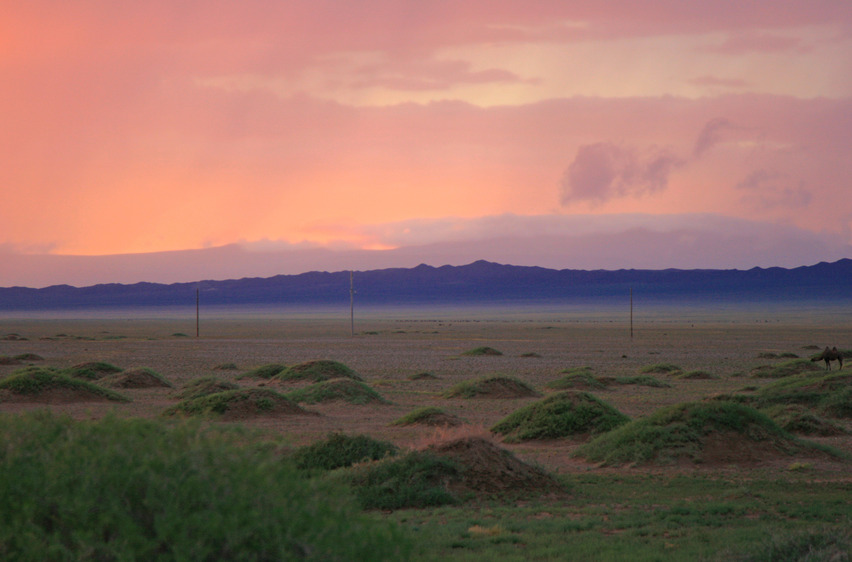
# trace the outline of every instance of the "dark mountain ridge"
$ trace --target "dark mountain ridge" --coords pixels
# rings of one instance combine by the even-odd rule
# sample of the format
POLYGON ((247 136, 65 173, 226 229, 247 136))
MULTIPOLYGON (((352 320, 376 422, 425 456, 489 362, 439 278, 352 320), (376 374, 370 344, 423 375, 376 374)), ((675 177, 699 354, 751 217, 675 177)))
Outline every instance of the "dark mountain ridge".
MULTIPOLYGON (((354 272, 358 304, 399 305, 561 301, 565 302, 600 301, 626 296, 631 290, 646 301, 781 301, 852 302, 852 259, 843 260, 789 269, 777 267, 744 270, 676 269, 654 270, 556 270, 539 267, 504 265, 480 260, 467 265, 434 267, 422 264, 411 269, 395 268, 354 272)), ((133 284, 103 284, 85 287, 59 285, 38 289, 20 287, 0 288, 0 310, 52 310, 107 307, 172 306, 194 304, 197 290, 204 305, 315 305, 349 303, 350 275, 349 271, 329 272, 314 271, 296 275, 166 284, 144 282, 133 284)))

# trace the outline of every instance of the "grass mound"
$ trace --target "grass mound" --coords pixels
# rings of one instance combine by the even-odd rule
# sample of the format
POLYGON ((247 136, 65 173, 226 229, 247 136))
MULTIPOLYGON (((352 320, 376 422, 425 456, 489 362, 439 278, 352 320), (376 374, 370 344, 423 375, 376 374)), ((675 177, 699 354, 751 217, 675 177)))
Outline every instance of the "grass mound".
POLYGON ((225 420, 237 420, 261 416, 318 415, 303 409, 285 396, 268 389, 253 388, 255 389, 240 389, 221 392, 183 401, 173 407, 166 410, 165 415, 173 416, 177 415, 190 416, 215 416, 225 420))
POLYGON ((43 361, 45 358, 37 354, 31 353, 25 353, 19 354, 14 356, 14 359, 21 361, 43 361))
POLYGON ((842 435, 848 433, 843 427, 819 416, 803 406, 795 405, 776 405, 763 411, 783 429, 792 433, 807 435, 828 436, 842 435))
POLYGON ((283 371, 286 367, 285 365, 276 363, 270 363, 255 368, 240 375, 237 379, 250 378, 271 379, 283 371))
POLYGON ((614 379, 615 383, 623 385, 636 385, 653 387, 658 388, 671 388, 670 384, 649 375, 638 375, 640 376, 624 377, 618 377, 614 379))
POLYGON ((628 422, 629 418, 608 404, 585 392, 565 391, 553 395, 517 410, 492 427, 491 431, 503 435, 508 443, 539 439, 557 439, 571 436, 603 433, 628 422))
POLYGON ((362 377, 355 371, 344 364, 333 360, 314 360, 292 366, 285 369, 275 377, 284 381, 301 381, 308 380, 314 382, 318 382, 327 381, 332 379, 347 378, 356 381, 363 381, 362 377))
POLYGON ((407 378, 410 380, 438 380, 439 377, 429 372, 420 372, 408 376, 407 378))
POLYGON ((646 417, 633 421, 600 436, 579 448, 575 455, 608 465, 619 465, 629 463, 646 464, 670 464, 682 461, 711 464, 716 463, 732 464, 757 462, 805 451, 815 452, 816 446, 796 439, 783 430, 764 414, 750 407, 733 402, 712 401, 687 403, 664 408, 646 417))
POLYGON ((362 513, 347 490, 325 479, 309 479, 275 453, 274 447, 262 446, 259 437, 238 428, 110 417, 96 421, 77 422, 41 411, 18 416, 0 415, 0 451, 5 452, 0 470, 0 555, 7 560, 410 560, 412 544, 399 527, 362 513))
POLYGON ((547 388, 561 390, 569 389, 584 390, 605 390, 609 387, 607 383, 594 377, 589 367, 577 367, 579 368, 567 369, 561 372, 566 375, 545 385, 547 388))
POLYGON ((222 363, 217 365, 213 367, 213 370, 238 370, 238 365, 237 367, 236 363, 230 362, 225 362, 227 363, 222 363))
POLYGON ((114 388, 146 388, 161 387, 174 388, 173 384, 167 380, 161 375, 152 369, 143 367, 141 368, 130 369, 104 378, 101 382, 107 386, 114 388))
POLYGON ((364 383, 348 378, 337 378, 315 383, 303 388, 292 391, 287 394, 288 398, 296 402, 313 404, 337 401, 343 401, 355 405, 378 404, 389 404, 381 395, 364 383))
POLYGON ((693 370, 687 372, 675 375, 675 377, 679 379, 692 380, 703 380, 718 379, 719 376, 704 370, 693 370))
POLYGON ((485 346, 480 346, 464 352, 460 355, 467 356, 501 356, 504 354, 498 350, 491 347, 485 346))
POLYGON ((122 369, 112 364, 105 362, 85 362, 73 366, 63 370, 62 373, 72 377, 93 380, 97 380, 109 375, 121 372, 122 369))
POLYGON ((413 411, 391 423, 392 426, 424 425, 434 427, 456 427, 462 425, 462 420, 456 416, 446 413, 438 407, 425 407, 413 411))
POLYGON ((820 372, 824 370, 819 364, 812 362, 808 359, 795 359, 774 365, 764 365, 752 368, 749 375, 753 378, 780 378, 807 373, 820 372))
POLYGON ((645 374, 676 374, 681 372, 682 368, 677 365, 669 363, 658 363, 656 364, 648 365, 640 369, 640 373, 645 374))
POLYGON ((426 448, 373 463, 358 465, 349 470, 345 476, 353 487, 362 505, 367 509, 387 509, 416 508, 457 503, 470 496, 512 493, 549 492, 562 490, 560 484, 544 471, 521 461, 508 451, 481 437, 466 437, 431 445, 426 448))
POLYGON ((774 382, 760 389, 755 398, 757 403, 764 407, 776 404, 798 404, 812 407, 818 412, 830 417, 845 418, 852 418, 852 373, 838 373, 828 375, 794 376, 785 378, 774 382))
POLYGON ((235 390, 239 388, 237 384, 219 379, 215 377, 209 376, 195 379, 184 385, 180 391, 175 394, 175 397, 179 399, 190 399, 197 398, 225 391, 235 390))
POLYGON ((386 457, 395 456, 399 451, 398 447, 391 443, 377 440, 365 435, 347 435, 340 433, 333 433, 324 440, 297 449, 291 458, 298 468, 305 470, 333 470, 338 468, 351 466, 359 462, 378 460, 386 457))
POLYGON ((539 396, 528 384, 514 378, 501 376, 492 376, 473 381, 468 381, 457 384, 444 393, 445 398, 489 398, 506 399, 539 396))
POLYGON ((27 367, 14 372, 0 382, 0 390, 4 390, 5 400, 10 401, 61 403, 92 401, 106 401, 129 402, 130 399, 112 391, 82 380, 72 378, 53 369, 38 367, 27 367))

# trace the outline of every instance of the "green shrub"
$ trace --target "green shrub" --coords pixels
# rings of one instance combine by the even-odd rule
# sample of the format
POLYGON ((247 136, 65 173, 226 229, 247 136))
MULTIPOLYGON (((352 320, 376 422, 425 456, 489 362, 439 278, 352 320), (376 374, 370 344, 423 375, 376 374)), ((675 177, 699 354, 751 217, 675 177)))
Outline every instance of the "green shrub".
POLYGON ((242 374, 238 377, 239 379, 250 378, 271 379, 283 371, 286 367, 285 365, 276 363, 269 363, 271 364, 266 364, 253 369, 242 374))
POLYGON ((463 352, 462 355, 465 356, 499 356, 503 355, 503 353, 491 347, 486 346, 482 346, 463 352))
POLYGON ((763 413, 742 404, 722 401, 711 401, 680 404, 661 409, 646 417, 628 423, 605 434, 578 448, 576 454, 589 460, 612 465, 649 462, 670 463, 684 457, 699 463, 702 459, 703 445, 708 435, 719 432, 727 434, 735 432, 751 442, 764 441, 785 454, 801 449, 805 446, 779 427, 763 413))
POLYGON ((365 435, 356 435, 352 436, 339 433, 332 433, 324 440, 297 449, 292 457, 297 467, 303 470, 307 469, 332 470, 343 467, 347 467, 360 462, 380 459, 397 454, 399 449, 391 443, 377 440, 365 435))
POLYGON ((444 482, 457 476, 462 471, 457 463, 429 452, 413 451, 404 455, 385 459, 374 463, 357 465, 346 471, 344 477, 354 488, 355 494, 363 508, 391 510, 406 508, 419 508, 457 503, 460 499, 445 488, 444 482))
POLYGON ((115 388, 137 388, 162 387, 173 388, 174 385, 157 372, 146 367, 130 369, 104 377, 99 383, 115 388))
POLYGON ((338 378, 315 383, 303 388, 297 389, 287 393, 287 397, 295 402, 313 404, 340 400, 354 405, 375 404, 385 404, 390 403, 374 390, 364 383, 347 378, 338 378))
POLYGON ((331 360, 314 360, 292 366, 285 369, 275 376, 279 379, 285 381, 298 381, 309 380, 314 382, 318 382, 341 378, 348 378, 357 381, 363 380, 359 374, 352 369, 342 363, 331 360))
POLYGON ((773 365, 766 365, 757 367, 751 370, 750 375, 755 378, 780 378, 807 373, 823 371, 821 366, 807 359, 796 359, 773 365))
POLYGON ((843 427, 820 417, 806 408, 798 405, 774 405, 763 411, 783 429, 792 433, 824 436, 839 435, 848 433, 843 427))
POLYGON ((548 388, 560 390, 571 389, 605 390, 609 386, 604 382, 594 377, 589 367, 579 367, 561 371, 566 375, 561 378, 550 382, 545 385, 548 388))
POLYGON ((618 377, 614 380, 617 384, 626 385, 636 385, 660 388, 671 388, 670 384, 648 375, 639 375, 641 376, 623 377, 618 377))
POLYGON ((75 379, 65 375, 53 369, 41 367, 25 367, 14 372, 0 382, 0 389, 8 391, 15 394, 36 397, 55 391, 71 392, 81 396, 87 396, 91 398, 121 402, 129 402, 130 399, 115 392, 82 380, 75 379))
POLYGON ((298 415, 308 413, 285 396, 269 389, 252 388, 231 390, 184 400, 163 413, 168 416, 182 415, 199 416, 221 416, 234 417, 273 413, 298 415))
POLYGON ((447 398, 510 398, 534 396, 539 395, 529 385, 515 378, 497 375, 486 377, 473 381, 466 381, 453 386, 442 395, 447 398))
POLYGON ((675 378, 689 380, 714 379, 718 379, 719 376, 708 372, 703 370, 693 370, 681 374, 677 374, 675 378))
POLYGON ((435 407, 424 407, 415 410, 399 418, 390 424, 393 426, 407 426, 420 424, 434 426, 456 426, 461 425, 461 420, 453 415, 445 413, 442 409, 435 407))
POLYGON ((628 417, 620 413, 616 409, 588 393, 572 391, 563 391, 517 410, 492 427, 491 431, 506 436, 506 442, 517 442, 538 439, 555 439, 581 434, 596 434, 608 431, 629 421, 628 417))
POLYGON ((105 362, 84 362, 62 370, 62 373, 68 376, 92 380, 97 380, 107 375, 117 373, 122 371, 122 369, 112 364, 105 362))
POLYGON ((220 392, 239 389, 238 385, 228 381, 224 381, 215 377, 209 376, 195 379, 184 385, 180 391, 175 394, 175 397, 181 399, 192 399, 201 397, 220 392))
POLYGON ((658 363, 656 364, 649 365, 640 369, 640 372, 644 374, 674 374, 682 371, 681 367, 670 363, 658 363))
POLYGON ((0 415, 0 560, 400 560, 410 556, 411 544, 398 527, 361 513, 347 490, 327 480, 308 479, 245 431, 185 423, 173 425, 151 420, 107 418, 96 422, 77 422, 42 411, 18 416, 0 415))
POLYGON ((852 550, 852 532, 847 528, 826 528, 818 530, 802 532, 792 534, 774 535, 764 542, 756 551, 741 556, 725 555, 726 559, 742 562, 801 562, 840 561, 849 559, 849 554, 852 550))

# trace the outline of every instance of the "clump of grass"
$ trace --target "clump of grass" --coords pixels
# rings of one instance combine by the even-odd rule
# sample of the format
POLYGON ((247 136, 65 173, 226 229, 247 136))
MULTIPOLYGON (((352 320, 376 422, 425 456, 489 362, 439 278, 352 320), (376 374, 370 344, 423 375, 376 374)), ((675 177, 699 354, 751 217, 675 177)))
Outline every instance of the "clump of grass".
MULTIPOLYGON (((778 453, 787 454, 808 447, 780 428, 766 415, 750 407, 738 403, 721 401, 710 401, 681 404, 661 409, 646 417, 635 420, 600 436, 579 448, 575 454, 592 461, 610 465, 619 465, 627 463, 650 463, 668 464, 684 458, 698 463, 705 460, 704 444, 711 436, 722 434, 728 443, 733 443, 735 435, 751 444, 759 442, 778 453)), ((757 454, 756 447, 743 447, 747 454, 757 454)))
POLYGON ((286 368, 275 377, 283 381, 300 381, 309 380, 313 382, 327 381, 332 379, 345 378, 351 379, 355 381, 361 381, 363 380, 358 373, 344 364, 337 361, 329 360, 313 360, 286 368))
POLYGON ((704 370, 693 370, 680 374, 674 376, 679 379, 692 380, 699 380, 718 379, 719 376, 704 370))
POLYGON ((656 364, 648 365, 640 369, 640 373, 645 374, 675 374, 682 371, 681 367, 670 363, 658 363, 656 364))
POLYGON ((762 410, 781 427, 787 431, 794 433, 808 435, 829 436, 847 434, 846 430, 840 425, 820 417, 806 408, 798 405, 776 405, 762 410))
POLYGON ((460 355, 467 356, 501 356, 504 354, 498 350, 491 347, 485 346, 480 346, 464 352, 460 355))
POLYGON ((403 455, 387 458, 374 463, 355 465, 341 477, 352 486, 361 506, 365 509, 395 510, 405 508, 421 508, 459 503, 460 498, 448 490, 444 483, 451 479, 457 478, 463 469, 458 463, 430 452, 420 451, 412 451, 403 455))
POLYGON ((0 553, 7 560, 399 560, 411 558, 412 543, 398 526, 364 514, 346 489, 326 479, 308 479, 255 434, 238 428, 131 418, 121 419, 112 416, 96 421, 78 422, 40 410, 18 416, 0 415, 0 450, 4 454, 0 469, 0 553))
POLYGON ((237 367, 236 363, 230 362, 225 362, 227 363, 222 363, 217 365, 213 367, 213 370, 238 370, 238 365, 237 367))
POLYGON ((107 386, 115 388, 139 388, 162 387, 173 388, 174 385, 157 372, 147 367, 130 369, 105 377, 101 382, 107 386))
POLYGON ((269 363, 250 370, 240 375, 237 379, 251 378, 270 379, 276 376, 287 368, 285 365, 277 363, 269 363))
POLYGON ((592 374, 592 370, 588 367, 577 367, 579 368, 568 369, 561 371, 566 375, 558 379, 550 382, 545 385, 548 388, 561 390, 566 389, 607 390, 608 385, 605 381, 595 378, 592 374))
POLYGON ((298 468, 305 470, 332 470, 353 465, 360 462, 376 460, 397 455, 399 451, 398 447, 391 443, 377 440, 365 435, 347 435, 340 433, 333 433, 323 440, 300 448, 295 451, 291 458, 298 468))
POLYGON ((288 398, 270 389, 253 388, 226 391, 185 400, 165 411, 163 415, 172 416, 219 416, 230 419, 263 415, 304 415, 308 413, 288 398))
POLYGON ((773 365, 765 365, 756 367, 750 371, 750 376, 754 378, 780 378, 812 372, 823 371, 822 367, 815 363, 807 359, 796 359, 773 365))
POLYGON ((609 431, 629 421, 629 418, 610 405, 585 392, 565 391, 553 395, 517 410, 492 427, 492 431, 506 437, 506 442, 519 442, 537 439, 555 439, 578 435, 597 434, 609 431))
POLYGON ((13 356, 15 360, 22 361, 43 361, 45 358, 37 354, 31 353, 24 353, 13 356))
POLYGON ((355 405, 378 404, 385 404, 390 403, 374 390, 364 383, 347 378, 337 378, 312 384, 306 387, 294 390, 287 394, 288 398, 296 402, 312 404, 336 401, 343 401, 355 405))
POLYGON ((410 380, 435 380, 439 379, 439 377, 430 372, 420 372, 408 376, 407 378, 410 380))
POLYGON ((42 399, 49 401, 56 399, 90 399, 129 402, 129 398, 115 392, 82 380, 72 378, 54 369, 39 367, 27 367, 16 371, 0 381, 0 390, 5 390, 12 394, 37 400, 42 399))
POLYGON ((421 425, 451 427, 455 427, 461 425, 461 420, 454 415, 448 414, 441 409, 436 407, 423 407, 415 410, 399 418, 390 424, 393 426, 400 426, 421 425))
POLYGON ((540 358, 542 357, 539 353, 533 352, 525 352, 520 355, 521 358, 540 358))
POLYGON ((826 528, 792 534, 774 535, 764 541, 755 551, 739 556, 726 556, 726 558, 740 562, 789 561, 813 561, 848 560, 848 553, 852 551, 852 532, 847 528, 826 528))
POLYGON ((649 375, 639 375, 641 376, 623 377, 615 377, 615 383, 623 385, 636 385, 660 388, 671 388, 670 384, 649 375))
POLYGON ((175 394, 175 397, 181 399, 192 399, 220 392, 239 389, 237 384, 219 379, 216 377, 208 376, 195 379, 185 384, 180 391, 175 394))
POLYGON ((93 380, 97 380, 111 374, 117 373, 122 371, 122 369, 110 363, 97 361, 81 363, 65 369, 61 372, 72 377, 93 380))
POLYGON ((839 372, 826 375, 796 376, 787 377, 773 382, 760 389, 756 397, 761 406, 765 407, 775 404, 798 404, 808 406, 825 415, 832 417, 852 417, 852 373, 844 373, 839 372))
POLYGON ((513 398, 535 396, 539 395, 529 385, 515 378, 503 376, 490 376, 474 381, 466 381, 453 386, 442 395, 447 398, 513 398))

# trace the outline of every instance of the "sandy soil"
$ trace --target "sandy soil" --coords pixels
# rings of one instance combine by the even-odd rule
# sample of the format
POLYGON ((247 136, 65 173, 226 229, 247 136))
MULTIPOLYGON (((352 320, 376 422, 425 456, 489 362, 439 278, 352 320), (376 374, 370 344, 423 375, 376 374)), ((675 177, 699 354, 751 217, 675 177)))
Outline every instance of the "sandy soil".
MULTIPOLYGON (((794 353, 804 358, 814 353, 805 346, 852 348, 852 316, 832 311, 803 309, 774 313, 763 309, 645 310, 636 315, 632 340, 626 316, 620 312, 514 309, 360 310, 352 336, 348 312, 222 311, 202 317, 200 337, 196 337, 195 315, 143 311, 50 315, 0 319, 0 338, 15 333, 25 340, 0 339, 0 355, 39 354, 45 360, 32 363, 65 368, 85 361, 105 361, 126 369, 148 366, 179 388, 196 377, 212 375, 246 386, 262 384, 282 392, 292 388, 282 383, 236 379, 240 374, 266 363, 292 364, 315 359, 334 359, 354 369, 392 404, 360 406, 338 403, 308 406, 322 416, 257 418, 242 423, 284 435, 294 444, 308 443, 334 431, 364 433, 405 446, 428 441, 436 429, 425 426, 391 427, 391 422, 419 407, 436 406, 466 421, 469 433, 482 433, 506 415, 537 398, 507 399, 445 399, 440 394, 456 383, 498 373, 519 378, 540 391, 566 368, 589 366, 596 376, 634 376, 646 365, 669 362, 688 370, 705 370, 720 378, 685 380, 655 374, 673 387, 620 386, 596 394, 629 416, 643 416, 663 406, 769 383, 747 376, 750 369, 776 361, 758 358, 758 353, 794 353), (486 345, 504 353, 500 356, 464 357, 464 351, 486 345), (412 374, 431 372, 436 379, 410 380, 412 374), (215 369, 226 362, 238 365, 236 370, 215 369)), ((120 389, 132 402, 125 404, 98 402, 48 404, 50 408, 78 418, 96 418, 115 411, 118 415, 154 417, 177 402, 170 388, 120 389)), ((580 442, 564 440, 505 446, 520 456, 557 473, 602 469, 569 456, 580 442)), ((825 478, 849 477, 849 464, 812 460, 825 478)), ((1 402, 0 412, 17 412, 46 406, 38 403, 1 402)), ((814 439, 852 453, 852 436, 814 439)), ((756 470, 783 470, 796 459, 747 467, 756 470)), ((686 467, 690 470, 744 470, 735 466, 686 467)), ((0 365, 0 378, 20 366, 0 365)))

